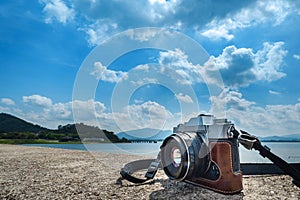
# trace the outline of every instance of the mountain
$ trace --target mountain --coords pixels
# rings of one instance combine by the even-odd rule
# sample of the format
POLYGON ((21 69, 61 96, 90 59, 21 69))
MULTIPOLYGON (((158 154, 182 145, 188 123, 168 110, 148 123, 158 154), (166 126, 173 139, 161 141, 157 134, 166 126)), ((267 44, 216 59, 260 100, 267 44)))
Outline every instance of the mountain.
POLYGON ((13 132, 28 132, 37 133, 41 131, 49 131, 49 129, 42 127, 38 125, 35 125, 31 123, 17 117, 13 116, 9 114, 4 113, 0 113, 0 133, 3 132, 1 133, 8 132, 6 133, 13 132))
POLYGON ((285 137, 294 138, 295 139, 299 139, 300 141, 300 134, 288 134, 290 135, 285 135, 285 137))
MULTIPOLYGON (((172 134, 172 130, 161 130, 153 129, 145 128, 147 129, 142 129, 126 131, 115 134, 117 135, 119 139, 125 138, 128 140, 163 140, 168 136, 172 134)), ((300 134, 288 134, 290 135, 276 136, 259 137, 260 140, 264 142, 300 142, 300 134)))
POLYGON ((290 134, 288 135, 278 136, 274 136, 260 137, 258 138, 262 141, 266 141, 264 142, 272 141, 277 142, 275 141, 286 142, 284 141, 288 142, 297 141, 297 142, 299 141, 300 143, 300 134, 290 134))
POLYGON ((148 128, 144 128, 144 129, 133 130, 117 133, 118 138, 120 139, 125 138, 128 140, 163 140, 168 136, 172 134, 172 131, 170 130, 161 130, 148 128))

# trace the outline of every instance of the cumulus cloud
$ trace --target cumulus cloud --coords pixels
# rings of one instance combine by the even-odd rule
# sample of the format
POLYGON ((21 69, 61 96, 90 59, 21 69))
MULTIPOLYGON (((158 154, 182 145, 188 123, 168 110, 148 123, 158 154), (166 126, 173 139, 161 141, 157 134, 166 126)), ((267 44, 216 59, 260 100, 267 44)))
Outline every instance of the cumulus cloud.
POLYGON ((100 19, 95 22, 84 26, 79 28, 79 30, 85 31, 88 36, 88 43, 92 46, 96 44, 99 44, 107 39, 112 35, 119 31, 117 23, 116 23, 109 19, 100 19))
POLYGON ((241 93, 237 91, 231 90, 229 88, 225 88, 219 95, 220 96, 211 96, 210 99, 213 105, 210 111, 212 113, 213 113, 218 116, 223 114, 224 107, 226 110, 229 109, 247 111, 247 109, 248 111, 250 106, 255 104, 255 102, 249 101, 243 98, 241 93))
POLYGON ((202 69, 203 74, 208 82, 217 84, 215 77, 211 75, 218 70, 221 73, 225 86, 236 88, 240 87, 244 87, 256 81, 264 81, 271 82, 279 79, 287 75, 281 71, 283 60, 287 52, 283 47, 284 43, 282 42, 276 42, 272 44, 267 42, 263 44, 263 48, 254 53, 252 48, 238 48, 234 46, 229 46, 224 49, 223 50, 222 54, 216 57, 211 56, 202 69))
POLYGON ((221 87, 223 84, 227 87, 236 88, 249 86, 252 83, 259 81, 271 82, 282 78, 287 75, 282 70, 283 62, 287 52, 284 48, 284 42, 279 42, 271 43, 265 42, 260 50, 256 51, 250 48, 238 48, 234 46, 229 46, 224 48, 222 53, 218 56, 211 56, 203 66, 191 63, 188 56, 182 50, 178 49, 166 51, 160 51, 158 59, 159 68, 155 69, 155 67, 149 68, 149 66, 138 66, 137 69, 143 70, 157 70, 158 72, 171 79, 177 84, 188 85, 199 83, 215 84, 221 87))
POLYGON ((4 107, 5 106, 0 106, 0 112, 8 113, 12 110, 10 108, 6 106, 4 107))
POLYGON ((126 35, 132 40, 133 40, 141 42, 149 41, 150 39, 157 38, 161 33, 165 34, 169 34, 171 35, 172 33, 163 28, 160 29, 162 30, 158 32, 157 29, 149 27, 149 28, 138 29, 134 29, 128 30, 126 31, 126 35))
POLYGON ((75 115, 79 117, 79 118, 75 120, 86 121, 93 119, 94 118, 101 117, 104 112, 106 109, 105 105, 101 102, 91 99, 86 101, 79 100, 75 100, 72 102, 73 110, 77 113, 74 113, 75 115))
POLYGON ((72 120, 72 106, 71 102, 66 102, 68 103, 57 103, 52 105, 52 106, 45 109, 44 110, 45 115, 47 119, 49 119, 53 118, 54 115, 55 117, 55 119, 58 120, 72 120))
POLYGON ((42 111, 38 110, 30 113, 38 115, 35 120, 42 124, 46 124, 49 126, 55 127, 59 124, 76 123, 84 123, 90 125, 99 126, 97 118, 102 118, 105 116, 106 106, 101 102, 91 99, 87 100, 76 100, 68 102, 61 102, 53 104, 49 107, 45 107, 42 111))
MULTIPOLYGON (((247 1, 240 1, 232 0, 225 2, 219 2, 217 7, 214 2, 205 0, 193 0, 189 1, 177 0, 156 0, 134 1, 104 0, 95 0, 91 1, 81 0, 76 0, 72 2, 72 6, 68 6, 60 0, 41 0, 45 6, 44 11, 46 14, 46 22, 52 22, 54 19, 62 23, 65 23, 71 21, 75 22, 78 27, 78 30, 84 31, 88 36, 87 40, 92 45, 97 45, 113 34, 129 29, 143 27, 163 27, 183 31, 187 29, 192 29, 196 27, 200 28, 211 21, 215 17, 223 18, 228 13, 235 12, 241 8, 251 4, 247 1)), ((140 41, 145 41, 149 35, 141 35, 140 41)))
POLYGON ((49 98, 39 95, 23 96, 23 102, 31 105, 30 107, 15 105, 14 108, 4 107, 0 106, 0 111, 11 113, 35 124, 38 124, 50 128, 55 128, 60 125, 75 123, 84 123, 90 125, 97 126, 101 128, 117 132, 122 131, 144 128, 165 129, 170 129, 179 122, 180 118, 176 116, 176 117, 165 107, 154 101, 138 102, 123 107, 123 109, 118 112, 110 112, 102 102, 93 99, 85 100, 75 100, 67 102, 63 102, 53 103, 49 98))
POLYGON ((45 21, 47 23, 52 23, 54 19, 61 23, 65 24, 66 23, 73 20, 75 16, 75 11, 74 9, 67 6, 63 1, 59 0, 40 0, 41 3, 45 5, 43 9, 43 13, 44 12, 46 16, 45 21))
POLYGON ((124 77, 126 80, 127 74, 126 72, 110 70, 100 62, 95 62, 94 65, 94 69, 90 74, 94 76, 99 80, 110 82, 112 83, 117 82, 124 77))
POLYGON ((202 31, 202 35, 215 40, 222 38, 229 40, 233 39, 234 37, 233 31, 237 29, 243 29, 252 26, 254 26, 265 23, 273 24, 275 26, 281 24, 285 20, 287 16, 296 11, 293 7, 293 3, 283 0, 267 0, 265 1, 257 1, 254 4, 247 7, 241 8, 241 10, 235 13, 228 13, 225 18, 219 18, 217 17, 207 24, 206 30, 202 31))
POLYGON ((148 64, 143 65, 139 65, 133 68, 129 72, 117 71, 109 69, 100 62, 95 62, 93 72, 92 70, 90 74, 94 76, 99 80, 110 82, 112 83, 117 82, 122 79, 127 80, 133 85, 138 86, 151 83, 160 84, 160 82, 164 82, 168 79, 177 84, 186 85, 190 85, 195 83, 202 82, 202 75, 201 66, 192 64, 189 60, 187 55, 179 49, 175 49, 173 52, 172 50, 166 51, 160 51, 158 59, 158 65, 153 65, 149 66, 148 64))
POLYGON ((140 70, 145 72, 149 72, 149 68, 150 68, 148 64, 143 64, 145 65, 139 65, 133 69, 138 70, 140 70))
MULTIPOLYGON (((293 12, 299 12, 294 9, 296 3, 291 1, 278 0, 254 1, 241 1, 231 0, 227 1, 195 0, 186 1, 182 0, 156 0, 134 1, 104 0, 95 0, 91 1, 81 0, 75 0, 69 5, 61 0, 39 0, 44 6, 43 10, 46 15, 45 23, 50 23, 54 20, 64 24, 71 21, 75 23, 79 30, 83 31, 88 35, 87 40, 91 45, 95 45, 99 44, 113 34, 129 29, 143 27, 161 27, 178 30, 185 32, 191 32, 191 30, 195 30, 203 35, 213 39, 223 38, 230 40, 234 37, 233 32, 237 29, 241 29, 265 23, 270 23, 277 25, 281 23, 293 12)), ((141 41, 148 40, 142 34, 141 41)))
MULTIPOLYGON (((32 102, 36 105, 38 109, 32 107, 27 111, 25 106, 20 109, 7 109, 0 106, 0 110, 14 114, 24 119, 37 124, 51 128, 55 128, 60 124, 64 124, 78 122, 82 122, 86 124, 98 126, 105 129, 117 132, 142 128, 155 128, 170 129, 180 123, 187 120, 191 117, 197 116, 200 113, 193 113, 187 116, 183 116, 179 113, 172 113, 165 107, 156 102, 152 101, 142 102, 134 104, 128 105, 120 112, 110 113, 103 103, 92 99, 88 100, 75 100, 72 102, 46 103, 47 107, 40 107, 42 101, 37 102, 37 99, 44 99, 33 95, 26 99, 27 103, 32 102), (73 118, 74 114, 80 117, 75 120, 73 118), (183 121, 180 119, 183 117, 183 121)), ((267 105, 262 107, 244 98, 241 92, 226 88, 219 96, 210 98, 213 104, 221 106, 226 105, 226 117, 234 122, 238 128, 246 130, 253 134, 261 136, 272 135, 280 135, 297 133, 300 128, 300 103, 285 105, 267 105)), ((212 110, 209 112, 217 115, 216 110, 212 110)))
POLYGON ((160 52, 158 62, 160 66, 160 72, 163 73, 171 78, 177 82, 175 83, 182 84, 190 84, 203 81, 202 79, 201 70, 200 71, 201 66, 196 64, 196 65, 192 64, 188 59, 188 55, 186 55, 183 51, 179 49, 175 49, 174 51, 170 50, 165 52, 160 52))
POLYGON ((186 103, 193 103, 193 102, 192 98, 188 95, 186 95, 182 93, 177 93, 179 94, 175 94, 175 97, 180 101, 186 103))
POLYGON ((1 98, 1 103, 9 106, 15 105, 15 103, 12 99, 8 98, 1 98))
POLYGON ((88 36, 88 40, 91 45, 95 45, 99 44, 113 34, 125 30, 132 28, 136 28, 146 26, 159 26, 159 22, 164 21, 167 15, 173 12, 173 7, 177 4, 176 1, 124 1, 108 0, 94 1, 76 0, 73 4, 75 10, 77 11, 79 16, 84 19, 88 19, 86 25, 78 29, 86 32, 88 36))
POLYGON ((225 105, 226 107, 226 116, 219 116, 220 117, 225 117, 233 121, 238 128, 245 130, 255 135, 262 136, 294 134, 298 133, 300 126, 300 103, 293 104, 287 105, 267 105, 262 107, 244 98, 241 92, 233 90, 229 90, 227 87, 220 95, 216 97, 211 97, 212 104, 216 104, 210 112, 218 116, 218 108, 220 108, 225 105))
POLYGON ((123 130, 131 130, 145 128, 166 129, 167 126, 166 123, 170 124, 169 123, 173 117, 172 113, 169 111, 163 106, 156 102, 152 101, 146 101, 146 102, 139 104, 133 104, 129 105, 124 108, 123 112, 113 113, 114 119, 117 123, 120 129, 123 130))
POLYGON ((224 48, 222 53, 218 56, 211 56, 206 63, 202 67, 198 64, 194 64, 189 61, 189 57, 182 50, 178 49, 165 51, 160 51, 158 59, 158 65, 153 66, 145 65, 139 65, 134 68, 130 72, 116 71, 109 69, 100 62, 94 62, 94 69, 90 74, 94 76, 99 80, 110 82, 112 83, 117 82, 122 79, 128 80, 135 85, 142 85, 146 83, 159 83, 161 78, 172 80, 174 83, 184 85, 191 85, 197 83, 215 84, 220 87, 223 87, 223 83, 226 87, 236 88, 249 86, 251 84, 258 81, 272 82, 282 78, 287 75, 282 71, 283 61, 287 53, 287 52, 284 48, 284 42, 279 42, 271 43, 265 42, 260 50, 256 51, 250 48, 238 48, 232 45, 224 48))
POLYGON ((52 105, 52 100, 49 98, 42 96, 35 94, 37 95, 25 96, 22 97, 23 101, 23 102, 33 104, 31 105, 35 105, 43 107, 48 107, 52 105))
POLYGON ((287 52, 288 51, 283 48, 284 42, 276 42, 272 44, 265 42, 263 45, 263 49, 258 51, 256 54, 255 61, 256 67, 255 65, 254 72, 259 80, 265 80, 269 82, 280 79, 281 78, 285 76, 286 74, 280 71, 280 69, 283 63, 283 60, 287 53, 287 52))
POLYGON ((229 109, 227 112, 227 116, 236 122, 240 128, 248 131, 253 134, 262 136, 266 135, 270 136, 271 135, 277 135, 294 134, 298 133, 300 126, 300 105, 298 102, 297 104, 283 105, 267 105, 263 107, 254 106, 247 110, 248 111, 229 109))
MULTIPOLYGON (((105 114, 106 108, 102 102, 96 101, 92 99, 86 100, 77 100, 65 102, 52 103, 51 99, 38 95, 33 95, 29 96, 23 96, 23 102, 27 104, 30 103, 30 108, 22 106, 22 109, 11 109, 8 111, 21 117, 28 121, 44 126, 51 128, 56 128, 60 124, 79 123, 83 123, 91 125, 99 125, 97 118, 105 118, 105 114), (73 117, 76 115, 76 118, 73 117)), ((15 106, 18 107, 18 105, 15 106)))
MULTIPOLYGON (((193 0, 189 1, 177 0, 157 0, 135 1, 122 1, 110 0, 92 1, 76 0, 74 3, 74 7, 78 9, 84 16, 94 20, 106 18, 111 18, 118 22, 119 26, 126 27, 134 25, 139 26, 151 25, 153 26, 163 24, 170 24, 174 25, 180 21, 184 24, 192 25, 205 23, 210 20, 213 12, 215 16, 225 16, 229 12, 233 12, 248 4, 247 2, 233 1, 228 1, 221 6, 216 7, 213 2, 204 0, 193 0)), ((223 2, 217 2, 220 4, 223 2)))

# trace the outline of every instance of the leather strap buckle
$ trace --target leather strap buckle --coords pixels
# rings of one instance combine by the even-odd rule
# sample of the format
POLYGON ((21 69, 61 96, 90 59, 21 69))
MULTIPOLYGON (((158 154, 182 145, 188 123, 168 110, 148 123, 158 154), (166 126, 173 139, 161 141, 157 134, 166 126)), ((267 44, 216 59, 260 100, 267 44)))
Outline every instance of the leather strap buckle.
POLYGON ((253 147, 254 143, 260 143, 260 142, 258 138, 246 132, 241 130, 241 133, 238 138, 239 143, 243 145, 246 149, 251 150, 253 147))
POLYGON ((157 162, 152 162, 149 167, 146 174, 145 175, 146 178, 149 179, 153 179, 158 169, 159 163, 157 162))

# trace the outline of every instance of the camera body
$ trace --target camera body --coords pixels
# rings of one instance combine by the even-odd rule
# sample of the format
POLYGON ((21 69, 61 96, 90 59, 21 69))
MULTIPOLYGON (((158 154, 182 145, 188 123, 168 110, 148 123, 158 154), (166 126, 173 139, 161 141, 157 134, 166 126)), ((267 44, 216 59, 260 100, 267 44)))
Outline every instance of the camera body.
POLYGON ((211 189, 218 192, 230 194, 240 192, 242 189, 242 174, 240 168, 240 163, 237 137, 231 133, 231 129, 234 125, 226 119, 218 119, 211 115, 200 114, 196 117, 191 119, 187 122, 179 125, 173 129, 173 134, 165 139, 161 146, 161 162, 164 170, 168 177, 175 180, 183 181, 211 189))

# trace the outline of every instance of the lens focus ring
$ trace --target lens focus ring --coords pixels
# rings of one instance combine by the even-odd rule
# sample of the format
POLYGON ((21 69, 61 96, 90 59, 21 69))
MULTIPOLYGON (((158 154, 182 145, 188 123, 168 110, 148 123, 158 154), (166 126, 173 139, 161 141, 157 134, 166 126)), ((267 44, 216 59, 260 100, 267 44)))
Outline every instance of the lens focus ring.
POLYGON ((177 133, 170 136, 165 139, 161 147, 161 159, 164 170, 168 177, 172 179, 179 180, 184 180, 189 178, 197 174, 203 173, 207 168, 209 164, 208 160, 210 159, 208 155, 204 157, 199 156, 199 154, 203 154, 203 152, 209 152, 206 146, 202 140, 196 133, 192 132, 186 133, 177 133))

